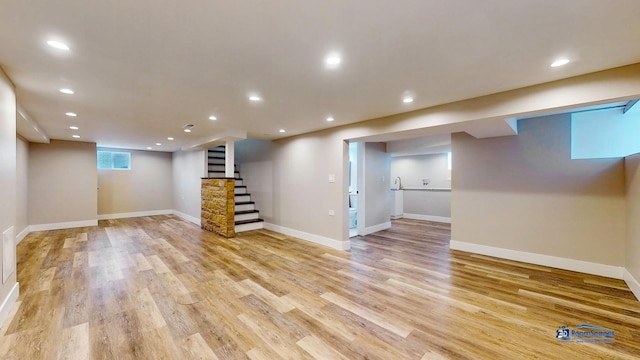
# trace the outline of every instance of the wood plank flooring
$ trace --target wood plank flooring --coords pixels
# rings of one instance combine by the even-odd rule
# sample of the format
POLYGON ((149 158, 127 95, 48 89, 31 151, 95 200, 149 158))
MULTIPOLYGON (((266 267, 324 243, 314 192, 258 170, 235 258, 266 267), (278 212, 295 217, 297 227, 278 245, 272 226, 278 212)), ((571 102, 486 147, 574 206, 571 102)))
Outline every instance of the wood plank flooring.
POLYGON ((634 359, 640 358, 640 304, 622 281, 453 251, 448 248, 450 232, 449 225, 411 220, 394 220, 392 229, 352 240, 352 250, 345 252, 336 251, 265 230, 242 233, 233 239, 223 239, 175 216, 157 216, 103 221, 96 227, 32 233, 20 243, 17 250, 20 297, 0 332, 0 357, 4 359, 392 359, 634 359), (615 343, 557 343, 555 336, 559 325, 574 327, 584 323, 615 330, 615 343))

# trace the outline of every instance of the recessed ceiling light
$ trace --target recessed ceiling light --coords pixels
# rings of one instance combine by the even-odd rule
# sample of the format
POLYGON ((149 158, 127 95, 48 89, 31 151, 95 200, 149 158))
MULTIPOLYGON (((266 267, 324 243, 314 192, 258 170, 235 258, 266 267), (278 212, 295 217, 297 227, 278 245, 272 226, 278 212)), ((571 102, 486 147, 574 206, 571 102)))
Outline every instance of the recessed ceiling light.
POLYGON ((189 133, 193 130, 190 129, 184 129, 184 132, 189 133))
POLYGON ((74 91, 70 89, 66 88, 61 88, 59 91, 62 93, 72 95, 70 94, 74 94, 74 91))
POLYGON ((79 127, 75 126, 69 126, 69 129, 74 130, 79 130, 79 127))
POLYGON ((334 66, 339 65, 341 62, 341 58, 337 55, 334 54, 327 57, 326 60, 325 59, 327 65, 334 66))
POLYGON ((260 101, 263 99, 259 96, 255 95, 251 95, 250 97, 249 95, 249 100, 255 102, 260 101))
POLYGON ((171 141, 174 140, 174 139, 175 138, 171 137, 166 138, 171 141))
POLYGON ((70 117, 75 117, 78 115, 75 113, 71 112, 67 112, 64 114, 70 117))
POLYGON ((285 129, 280 129, 279 132, 281 133, 285 133, 285 129))
POLYGON ((72 135, 73 138, 80 138, 80 136, 78 135, 72 135))
POLYGON ((415 100, 411 97, 405 97, 402 99, 403 103, 410 103, 414 101, 415 100))
POLYGON ((52 47, 60 50, 64 50, 66 51, 70 49, 69 46, 61 42, 50 40, 51 41, 47 41, 47 44, 52 47))
POLYGON ((196 125, 191 124, 187 124, 183 126, 183 131, 189 133, 193 130, 190 130, 196 125))
POLYGON ((570 61, 569 59, 563 58, 564 59, 559 59, 553 62, 550 66, 553 67, 557 67, 565 65, 569 63, 570 61))
POLYGON ((155 143, 156 146, 160 146, 163 144, 159 143, 155 143))
POLYGON ((211 115, 210 117, 209 115, 209 120, 217 120, 217 117, 213 115, 211 115))
POLYGON ((334 121, 334 118, 331 116, 330 116, 326 118, 326 121, 330 122, 334 121))
POLYGON ((150 150, 152 149, 152 147, 148 147, 145 149, 150 150))

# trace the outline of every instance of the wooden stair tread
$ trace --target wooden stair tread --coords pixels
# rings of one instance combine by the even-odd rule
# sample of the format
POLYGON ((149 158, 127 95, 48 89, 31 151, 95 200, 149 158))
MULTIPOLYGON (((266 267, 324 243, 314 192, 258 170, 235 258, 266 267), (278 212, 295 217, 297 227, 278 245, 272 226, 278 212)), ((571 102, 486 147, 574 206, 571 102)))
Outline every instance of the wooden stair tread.
POLYGON ((242 210, 240 211, 235 211, 235 215, 249 214, 254 213, 259 213, 259 210, 242 210))
POLYGON ((264 222, 264 219, 259 218, 257 219, 253 219, 245 220, 235 221, 235 225, 240 225, 252 223, 259 222, 264 222))
POLYGON ((243 202, 235 202, 235 205, 251 205, 256 203, 253 201, 245 201, 243 202))

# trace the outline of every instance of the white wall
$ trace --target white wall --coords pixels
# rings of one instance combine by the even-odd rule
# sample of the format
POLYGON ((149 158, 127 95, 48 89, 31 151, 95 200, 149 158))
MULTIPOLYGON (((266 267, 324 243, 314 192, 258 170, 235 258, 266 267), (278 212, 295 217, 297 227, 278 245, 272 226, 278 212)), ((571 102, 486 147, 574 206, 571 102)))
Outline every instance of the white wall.
POLYGON ((28 167, 29 145, 28 141, 18 137, 16 143, 16 159, 17 167, 16 190, 16 235, 20 241, 21 239, 28 234, 28 228, 29 224, 28 217, 28 167))
POLYGON ((446 153, 451 151, 451 138, 450 133, 443 133, 443 134, 407 139, 392 141, 387 141, 387 150, 391 155, 392 157, 418 155, 433 154, 446 153))
POLYGON ((275 141, 276 149, 274 156, 273 194, 274 200, 273 218, 276 225, 312 234, 338 242, 348 241, 348 218, 345 218, 348 204, 345 171, 347 164, 342 160, 346 158, 347 147, 343 140, 335 135, 334 131, 323 131, 275 141), (329 181, 330 174, 336 178, 334 182, 329 181), (335 215, 328 215, 329 210, 335 211, 335 215))
MULTIPOLYGON (((386 144, 368 142, 364 144, 364 189, 363 194, 365 218, 365 233, 369 233, 366 229, 374 229, 378 231, 384 228, 390 227, 390 156, 386 151, 386 144)), ((362 204, 359 204, 359 211, 362 211, 362 204)))
POLYGON ((173 209, 176 214, 200 225, 201 211, 201 178, 207 177, 207 153, 203 150, 197 150, 195 151, 177 151, 172 154, 172 197, 173 209))
POLYGON ((97 173, 96 144, 87 142, 52 140, 50 144, 34 143, 29 143, 28 178, 29 199, 28 204, 29 222, 32 230, 39 230, 68 227, 97 225, 97 173))
MULTIPOLYGON (((0 200, 0 233, 14 227, 14 236, 17 235, 16 227, 16 99, 14 89, 12 84, 0 67, 0 200)), ((16 270, 0 286, 0 325, 4 320, 18 296, 18 287, 16 281, 16 270)), ((4 246, 0 245, 0 266, 0 270, 7 265, 15 270, 15 247, 6 249, 12 253, 4 253, 4 246), (4 257, 14 259, 5 265, 4 257)))
POLYGON ((395 178, 401 176, 403 188, 424 188, 422 184, 422 179, 429 179, 430 183, 426 188, 446 188, 451 189, 451 172, 448 168, 448 153, 441 153, 439 154, 434 154, 407 156, 395 156, 391 158, 391 167, 392 185, 395 178))
POLYGON ((625 158, 626 189, 627 211, 627 234, 625 250, 626 258, 626 269, 633 279, 625 279, 633 290, 636 296, 640 301, 640 203, 640 154, 636 154, 625 158))
POLYGON ((246 139, 235 144, 235 160, 243 180, 243 184, 247 186, 247 191, 251 194, 251 198, 255 203, 256 208, 260 213, 260 217, 264 219, 267 223, 274 223, 274 201, 273 197, 274 191, 274 157, 276 146, 272 141, 253 139, 246 139))
POLYGON ((348 153, 348 146, 332 129, 271 142, 267 141, 249 139, 235 143, 237 164, 260 213, 265 220, 266 227, 283 233, 330 246, 335 248, 348 249, 347 178, 342 175, 346 173, 348 153), (329 182, 329 175, 334 175, 335 181, 329 182), (335 215, 329 215, 329 210, 333 210, 335 215))
POLYGON ((520 120, 518 136, 486 139, 476 139, 464 133, 452 134, 453 165, 452 224, 452 240, 473 244, 615 266, 625 266, 626 213, 623 160, 617 159, 570 160, 570 114, 520 120))
POLYGON ((618 157, 623 157, 640 152, 640 142, 637 137, 640 132, 640 112, 631 111, 624 114, 622 106, 617 108, 579 112, 571 115, 572 120, 571 125, 571 155, 573 159, 605 158, 618 157))
MULTIPOLYGON (((408 190, 402 191, 403 201, 403 212, 407 218, 442 221, 449 222, 451 217, 451 193, 447 191, 434 191, 412 190, 408 189, 451 189, 451 172, 448 168, 448 153, 438 153, 436 154, 426 154, 407 156, 391 156, 391 186, 396 188, 395 179, 400 176, 404 188, 408 190), (422 183, 422 179, 429 179, 429 185, 425 187, 422 183)), ((446 135, 445 141, 450 141, 450 135, 446 135)))
POLYGON ((170 213, 172 208, 172 175, 172 153, 158 152, 100 148, 99 150, 125 151, 131 153, 131 170, 109 170, 101 169, 97 170, 98 178, 98 215, 102 218, 107 218, 115 214, 122 216, 126 214, 135 215, 130 213, 147 213, 152 214, 160 212, 170 213))

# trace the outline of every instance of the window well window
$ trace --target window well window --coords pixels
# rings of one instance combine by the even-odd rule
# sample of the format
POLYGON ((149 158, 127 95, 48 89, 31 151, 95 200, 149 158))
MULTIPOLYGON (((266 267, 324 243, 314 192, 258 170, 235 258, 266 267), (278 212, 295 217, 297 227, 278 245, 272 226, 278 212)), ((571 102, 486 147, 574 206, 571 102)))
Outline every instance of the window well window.
POLYGON ((131 152, 101 151, 97 151, 97 168, 100 169, 123 170, 131 170, 131 152))

